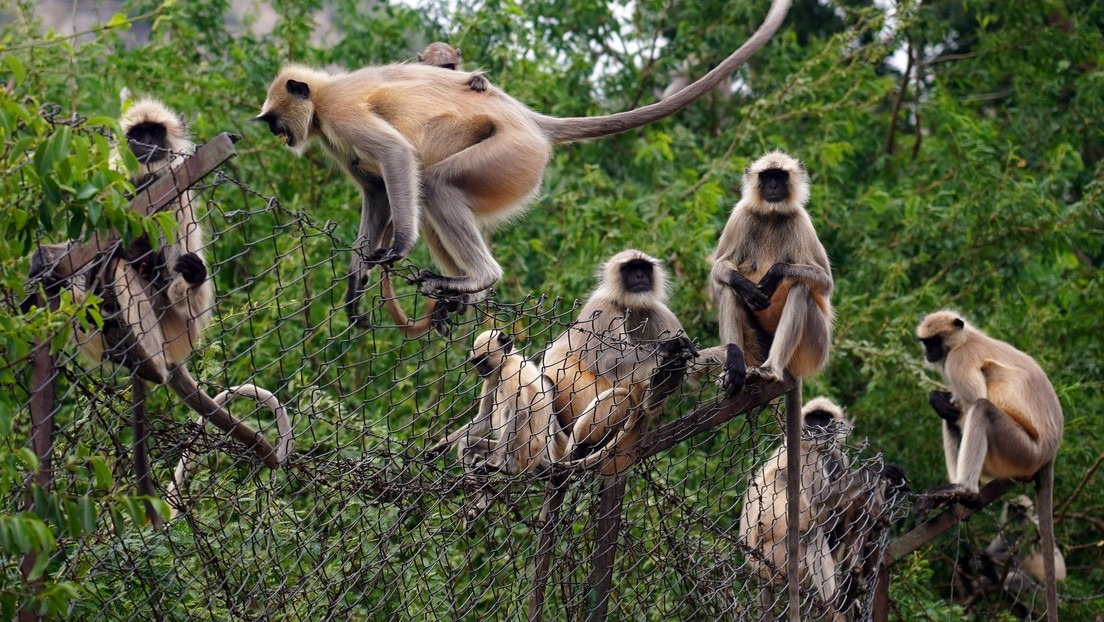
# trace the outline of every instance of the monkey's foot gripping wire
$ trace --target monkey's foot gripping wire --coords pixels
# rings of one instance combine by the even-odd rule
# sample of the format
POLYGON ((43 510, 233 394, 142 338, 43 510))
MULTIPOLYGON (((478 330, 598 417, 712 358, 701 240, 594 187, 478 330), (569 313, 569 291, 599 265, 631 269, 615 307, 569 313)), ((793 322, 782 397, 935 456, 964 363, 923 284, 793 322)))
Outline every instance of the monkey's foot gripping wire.
MULTIPOLYGON (((252 384, 245 384, 232 387, 216 395, 212 400, 220 407, 225 408, 228 403, 238 397, 251 397, 273 413, 279 436, 274 449, 277 462, 281 467, 285 464, 293 449, 293 431, 287 411, 272 392, 252 384)), ((183 486, 188 476, 197 469, 198 452, 188 447, 184 452, 174 472, 173 479, 166 491, 166 497, 171 509, 170 520, 174 520, 185 506, 182 492, 183 486)), ((197 421, 201 428, 205 428, 208 422, 207 418, 201 416, 197 421)))

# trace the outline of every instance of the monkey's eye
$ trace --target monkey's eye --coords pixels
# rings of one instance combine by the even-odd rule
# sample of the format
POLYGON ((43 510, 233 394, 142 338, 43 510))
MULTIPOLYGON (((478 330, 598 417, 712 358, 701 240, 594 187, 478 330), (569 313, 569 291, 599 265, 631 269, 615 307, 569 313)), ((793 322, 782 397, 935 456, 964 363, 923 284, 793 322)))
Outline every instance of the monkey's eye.
POLYGON ((481 354, 471 359, 470 361, 472 365, 478 368, 484 366, 486 362, 487 358, 487 354, 481 354))

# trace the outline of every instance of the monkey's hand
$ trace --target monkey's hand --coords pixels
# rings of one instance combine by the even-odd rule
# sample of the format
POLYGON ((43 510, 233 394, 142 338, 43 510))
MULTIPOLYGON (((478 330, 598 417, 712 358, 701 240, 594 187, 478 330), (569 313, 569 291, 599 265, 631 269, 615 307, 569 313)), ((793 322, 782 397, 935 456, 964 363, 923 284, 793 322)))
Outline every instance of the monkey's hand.
POLYGON ((768 298, 772 297, 780 284, 787 275, 787 270, 788 264, 782 263, 776 263, 766 272, 760 280, 758 287, 761 293, 768 298))
POLYGON ((468 87, 473 91, 483 93, 489 88, 490 84, 481 71, 473 71, 468 83, 468 87))
POLYGON ((648 408, 658 408, 680 385, 685 375, 688 361, 692 360, 698 356, 698 352, 692 341, 686 335, 681 335, 660 343, 655 353, 660 359, 659 367, 654 371, 650 383, 650 396, 648 400, 648 408))
POLYGON ((435 460, 445 453, 451 448, 452 444, 448 442, 448 438, 442 438, 435 444, 424 451, 424 455, 428 460, 433 461, 435 460))
POLYGON ((729 274, 727 280, 728 284, 752 311, 762 311, 770 306, 770 298, 762 292, 758 286, 757 286, 737 271, 733 270, 729 274))
POLYGON ((197 286, 205 283, 208 277, 207 269, 203 260, 196 253, 188 253, 181 256, 175 264, 174 269, 188 283, 193 286, 197 286))
POLYGON ((911 490, 910 484, 904 469, 900 466, 894 463, 885 463, 880 471, 880 475, 889 485, 889 490, 891 493, 906 492, 911 490))
POLYGON ((680 336, 670 339, 661 343, 656 352, 660 358, 662 367, 685 367, 686 362, 692 360, 698 356, 698 352, 693 342, 685 335, 680 336))
POLYGON ((726 359, 720 382, 726 398, 731 399, 741 391, 746 383, 746 368, 745 355, 737 344, 731 343, 726 345, 726 359))
POLYGON ((448 337, 451 333, 452 327, 451 316, 463 312, 466 306, 465 303, 457 299, 443 298, 438 300, 438 304, 434 308, 430 317, 431 326, 439 334, 444 337, 448 337))
POLYGON ((929 394, 929 402, 932 407, 941 418, 948 422, 953 423, 957 422, 961 416, 961 412, 958 406, 954 403, 953 396, 950 392, 942 391, 931 391, 929 394))

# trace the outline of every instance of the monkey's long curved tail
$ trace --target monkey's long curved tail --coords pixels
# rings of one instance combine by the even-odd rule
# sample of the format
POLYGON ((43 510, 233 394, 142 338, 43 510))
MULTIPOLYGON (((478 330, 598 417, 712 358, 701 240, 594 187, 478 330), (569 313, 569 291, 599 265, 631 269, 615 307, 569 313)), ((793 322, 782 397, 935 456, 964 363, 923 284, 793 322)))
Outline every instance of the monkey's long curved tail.
POLYGON ((1035 474, 1036 503, 1040 520, 1041 544, 1041 550, 1043 558, 1045 587, 1046 619, 1050 622, 1058 622, 1058 604, 1056 568, 1055 558, 1056 548, 1053 525, 1053 493, 1054 463, 1053 459, 1035 474))
MULTIPOLYGON (((237 427, 248 431, 254 442, 254 449, 260 454, 266 446, 268 450, 263 457, 266 465, 273 469, 278 469, 286 462, 293 449, 293 439, 291 422, 285 408, 272 392, 252 384, 245 384, 232 387, 209 399, 216 407, 224 412, 235 422, 237 427), (250 397, 273 412, 278 432, 278 440, 275 448, 271 447, 260 432, 253 431, 251 427, 233 418, 224 408, 229 402, 238 397, 250 397)), ((195 471, 198 453, 188 448, 183 454, 174 472, 173 480, 167 488, 166 495, 171 511, 170 520, 174 520, 184 505, 181 490, 188 476, 195 471)), ((198 419, 199 426, 204 427, 212 417, 202 416, 198 419)), ((240 440, 240 434, 232 431, 233 435, 240 440)), ((226 429, 216 421, 217 426, 226 429)))
POLYGON ((417 321, 408 318, 398 300, 388 270, 384 269, 381 276, 381 292, 384 308, 392 318, 395 323, 395 327, 407 338, 417 338, 428 332, 433 326, 433 321, 438 303, 438 299, 430 298, 426 304, 425 315, 417 321))
POLYGON ((744 63, 771 39, 783 22, 791 5, 791 0, 774 0, 764 21, 745 43, 706 75, 675 94, 661 101, 629 111, 604 116, 590 117, 559 118, 536 114, 536 123, 553 143, 561 144, 616 134, 646 125, 675 113, 693 102, 712 89, 744 63))

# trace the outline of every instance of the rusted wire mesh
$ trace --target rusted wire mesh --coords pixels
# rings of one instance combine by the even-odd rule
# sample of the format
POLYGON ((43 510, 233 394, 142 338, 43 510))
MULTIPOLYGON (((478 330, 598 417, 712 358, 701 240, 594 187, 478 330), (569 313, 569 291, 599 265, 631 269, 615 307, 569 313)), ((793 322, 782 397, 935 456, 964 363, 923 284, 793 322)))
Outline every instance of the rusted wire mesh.
MULTIPOLYGON (((60 543, 47 572, 79 582, 86 591, 73 614, 82 620, 342 620, 517 619, 539 610, 546 619, 583 619, 590 607, 599 479, 594 473, 571 474, 558 518, 547 525, 540 513, 549 479, 543 470, 515 475, 462 468, 454 452, 431 456, 426 449, 474 416, 482 383, 467 359, 474 336, 492 327, 507 331, 525 356, 534 357, 577 318, 578 304, 548 296, 512 301, 493 297, 452 318, 448 333, 404 338, 383 308, 378 270, 363 302, 371 327, 351 326, 343 310, 350 241, 338 238, 333 225, 284 209, 276 199, 256 193, 225 169, 194 189, 202 223, 210 234, 206 259, 217 291, 213 322, 188 365, 208 395, 248 382, 272 391, 289 411, 296 449, 281 470, 264 469, 250 450, 214 428, 197 426, 196 416, 165 388, 149 387, 152 469, 158 495, 165 498, 176 464, 191 451, 199 460, 180 494, 180 515, 161 529, 99 518, 96 532, 60 543), (530 606, 540 530, 553 534, 547 584, 536 608, 530 606)), ((610 619, 776 619, 788 615, 777 555, 749 544, 740 526, 752 482, 780 445, 783 407, 776 401, 641 461, 628 472, 608 609, 610 619)), ((888 537, 887 525, 904 514, 905 501, 888 494, 880 456, 855 439, 842 443, 835 470, 809 463, 830 482, 849 481, 846 497, 827 500, 810 490, 809 522, 800 525, 804 552, 801 617, 868 618, 872 582, 888 537)), ((129 373, 81 356, 71 344, 58 355, 52 488, 63 493, 83 494, 67 475, 66 457, 99 452, 113 459, 114 487, 131 493, 136 487, 130 424, 133 394, 129 373)), ((653 430, 719 398, 715 381, 681 385, 651 425, 653 430)), ((407 313, 420 317, 428 300, 406 283, 418 267, 404 262, 392 275, 407 313)), ((272 440, 277 436, 270 410, 243 398, 229 408, 272 440)), ((758 503, 785 517, 785 497, 763 494, 758 503)), ((20 447, 27 439, 11 437, 8 444, 20 447)))

